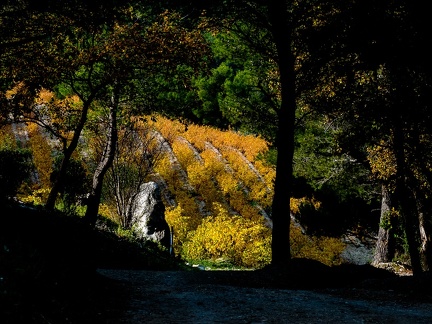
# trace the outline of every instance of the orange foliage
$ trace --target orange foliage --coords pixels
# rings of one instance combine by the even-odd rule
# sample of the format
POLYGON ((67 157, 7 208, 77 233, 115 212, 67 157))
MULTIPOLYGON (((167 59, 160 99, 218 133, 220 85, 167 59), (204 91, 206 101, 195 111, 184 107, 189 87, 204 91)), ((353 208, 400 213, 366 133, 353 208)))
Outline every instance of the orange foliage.
POLYGON ((396 159, 393 152, 383 140, 380 144, 373 147, 367 149, 368 154, 368 158, 371 168, 372 172, 378 179, 385 180, 389 179, 396 174, 396 159))
MULTIPOLYGON (((229 263, 241 266, 259 268, 270 262, 271 248, 271 229, 265 226, 261 208, 270 209, 273 195, 273 182, 276 170, 257 157, 268 151, 268 144, 257 136, 244 135, 231 131, 221 131, 211 127, 194 125, 170 120, 160 116, 149 118, 149 125, 155 128, 167 141, 178 163, 173 165, 173 157, 167 151, 155 170, 165 181, 169 190, 177 202, 177 206, 167 208, 166 213, 167 222, 174 230, 174 250, 188 260, 198 261, 203 259, 215 261, 222 259, 229 263)), ((292 228, 293 257, 306 257, 318 260, 327 264, 335 264, 340 262, 339 256, 343 246, 339 239, 310 237, 302 234, 297 228, 292 228)), ((316 209, 321 205, 316 200, 303 198, 297 199, 291 198, 290 205, 293 213, 299 213, 301 204, 310 204, 316 209)))

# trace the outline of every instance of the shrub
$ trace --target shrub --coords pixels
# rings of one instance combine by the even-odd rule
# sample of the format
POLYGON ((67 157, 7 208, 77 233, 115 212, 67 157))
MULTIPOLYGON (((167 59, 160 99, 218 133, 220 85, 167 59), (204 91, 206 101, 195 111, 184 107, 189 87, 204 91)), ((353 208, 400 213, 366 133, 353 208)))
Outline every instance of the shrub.
POLYGON ((165 212, 165 216, 166 220, 170 227, 173 232, 174 241, 173 244, 174 252, 179 251, 181 254, 183 242, 186 242, 189 233, 193 232, 197 227, 200 221, 200 218, 187 216, 187 213, 180 202, 176 207, 171 207, 167 208, 165 212))
POLYGON ((315 260, 329 266, 340 265, 342 262, 341 253, 345 248, 345 244, 338 238, 323 236, 308 236, 302 233, 298 227, 291 225, 290 243, 292 257, 297 258, 306 258, 315 260))
POLYGON ((261 268, 270 263, 271 257, 271 236, 268 229, 261 222, 252 221, 236 215, 229 215, 228 211, 218 203, 214 209, 220 209, 217 215, 205 218, 195 231, 190 233, 187 241, 183 246, 183 255, 189 261, 194 262, 202 260, 210 260, 216 263, 219 260, 223 260, 227 263, 242 267, 253 268, 261 268))

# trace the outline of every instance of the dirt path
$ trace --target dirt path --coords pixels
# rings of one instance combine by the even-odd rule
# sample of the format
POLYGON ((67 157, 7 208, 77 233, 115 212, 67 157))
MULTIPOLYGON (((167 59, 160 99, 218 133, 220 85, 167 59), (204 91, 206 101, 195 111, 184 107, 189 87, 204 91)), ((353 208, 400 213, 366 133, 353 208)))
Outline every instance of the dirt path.
POLYGON ((243 287, 220 280, 218 273, 211 271, 140 271, 99 269, 99 273, 111 279, 118 280, 128 295, 124 308, 119 317, 108 320, 109 324, 120 323, 239 323, 415 323, 432 323, 432 303, 409 303, 398 300, 352 299, 310 290, 297 290, 243 287))

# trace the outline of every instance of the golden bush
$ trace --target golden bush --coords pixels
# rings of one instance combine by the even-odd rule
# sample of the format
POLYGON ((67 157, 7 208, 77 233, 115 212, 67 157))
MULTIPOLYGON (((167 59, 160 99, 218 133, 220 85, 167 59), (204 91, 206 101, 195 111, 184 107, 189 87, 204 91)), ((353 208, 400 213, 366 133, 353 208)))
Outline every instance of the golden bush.
POLYGON ((189 234, 188 240, 183 246, 183 254, 185 258, 192 261, 209 260, 216 262, 221 259, 231 264, 251 268, 261 268, 270 262, 271 254, 270 246, 271 242, 270 237, 270 230, 260 222, 248 220, 238 215, 229 215, 228 211, 221 205, 216 203, 214 209, 218 211, 216 215, 205 218, 197 229, 189 234))
MULTIPOLYGON (((165 217, 174 234, 174 251, 188 261, 223 261, 232 265, 251 268, 259 268, 269 263, 271 259, 271 229, 265 226, 260 207, 270 209, 273 197, 273 184, 275 177, 275 168, 259 158, 268 151, 269 147, 267 142, 256 136, 239 134, 233 131, 222 131, 211 127, 194 125, 157 116, 148 122, 167 140, 179 164, 173 165, 173 159, 167 153, 154 170, 164 179, 178 206, 166 208, 165 217)), ((293 257, 302 257, 314 259, 329 265, 341 263, 340 254, 345 246, 339 239, 326 237, 312 237, 302 234, 299 228, 292 226, 291 233, 291 253, 293 257)), ((319 202, 309 198, 291 198, 291 212, 299 214, 301 205, 308 204, 319 209, 319 202)))
POLYGON ((342 251, 345 249, 345 245, 339 238, 327 237, 323 236, 323 237, 308 236, 302 233, 299 227, 291 225, 290 239, 291 255, 296 258, 306 258, 316 260, 329 266, 339 265, 342 261, 341 256, 342 251))
POLYGON ((15 140, 15 136, 11 125, 2 125, 0 128, 0 143, 2 147, 6 147, 14 149, 18 147, 17 141, 15 140))
POLYGON ((189 233, 193 232, 199 225, 196 217, 187 216, 187 212, 183 208, 181 202, 175 207, 170 207, 166 209, 165 214, 165 218, 168 224, 173 232, 173 237, 174 241, 173 244, 174 252, 181 254, 182 246, 187 240, 189 233))
POLYGON ((396 174, 396 158, 394 155, 394 153, 383 140, 380 144, 373 147, 367 148, 368 156, 368 160, 371 167, 372 172, 378 179, 385 180, 389 179, 396 174))

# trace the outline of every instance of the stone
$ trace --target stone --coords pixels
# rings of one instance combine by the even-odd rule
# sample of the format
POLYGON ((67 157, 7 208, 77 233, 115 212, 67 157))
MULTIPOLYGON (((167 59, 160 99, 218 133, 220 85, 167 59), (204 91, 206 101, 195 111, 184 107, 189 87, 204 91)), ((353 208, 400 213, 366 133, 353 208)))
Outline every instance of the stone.
POLYGON ((170 231, 169 226, 165 219, 165 208, 161 196, 161 190, 156 182, 150 182, 142 184, 138 195, 135 200, 134 213, 134 219, 136 220, 135 227, 138 234, 143 238, 161 243, 164 246, 169 249, 170 247, 170 231))
POLYGON ((375 245, 375 240, 366 238, 362 239, 352 234, 345 234, 342 240, 346 245, 345 250, 341 253, 341 257, 345 263, 357 265, 369 265, 373 258, 373 253, 375 245))

